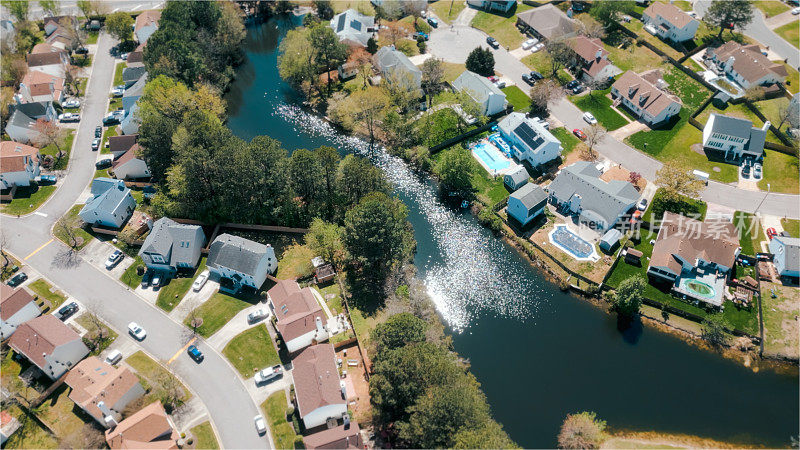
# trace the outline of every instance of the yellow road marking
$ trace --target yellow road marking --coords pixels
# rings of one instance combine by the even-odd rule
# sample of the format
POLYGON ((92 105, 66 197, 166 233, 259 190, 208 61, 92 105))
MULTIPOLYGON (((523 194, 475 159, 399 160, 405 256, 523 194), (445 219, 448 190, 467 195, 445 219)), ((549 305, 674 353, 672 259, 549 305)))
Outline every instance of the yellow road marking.
POLYGON ((197 339, 198 338, 194 337, 182 348, 174 355, 169 359, 167 363, 168 365, 172 363, 180 354, 187 350, 189 346, 193 344, 197 339))
POLYGON ((23 259, 26 260, 27 260, 41 250, 51 243, 52 243, 54 239, 50 239, 50 240, 42 245, 27 256, 23 259))

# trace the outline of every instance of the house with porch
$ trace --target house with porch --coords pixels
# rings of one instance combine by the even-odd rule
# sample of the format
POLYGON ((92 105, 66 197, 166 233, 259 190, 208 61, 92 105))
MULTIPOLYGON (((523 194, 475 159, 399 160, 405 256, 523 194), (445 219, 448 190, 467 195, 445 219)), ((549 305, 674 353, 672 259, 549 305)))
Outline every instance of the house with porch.
POLYGON ((700 22, 671 3, 654 2, 644 10, 642 14, 642 21, 645 25, 645 30, 657 36, 662 39, 677 42, 682 42, 694 39, 696 33, 699 26, 700 22))
POLYGON ((606 81, 623 72, 619 68, 612 64, 608 58, 609 52, 604 48, 601 40, 581 35, 569 40, 569 45, 578 57, 576 68, 579 70, 579 77, 585 80, 598 81, 606 81))
POLYGON ((569 18, 566 14, 551 3, 546 4, 517 14, 517 20, 516 25, 523 32, 543 40, 568 39, 577 36, 580 29, 580 23, 573 19, 569 18))
POLYGON ((118 229, 130 218, 136 207, 136 202, 124 181, 105 177, 100 177, 93 180, 91 187, 91 197, 80 211, 79 215, 84 222, 92 226, 99 226, 118 229))
POLYGON ((173 274, 180 270, 193 270, 197 265, 200 259, 202 249, 206 242, 206 237, 201 227, 196 225, 181 224, 163 216, 156 221, 138 253, 148 269, 173 274))
POLYGON ((50 380, 56 380, 68 371, 89 354, 89 350, 75 331, 50 313, 35 318, 19 325, 11 337, 8 344, 12 350, 26 358, 43 372, 50 380))
POLYGON ((561 142, 548 131, 540 121, 536 121, 519 112, 513 112, 500 121, 497 126, 501 134, 510 147, 514 156, 521 161, 527 161, 534 168, 553 160, 559 157, 562 150, 561 142))
POLYGON ((90 356, 73 367, 66 376, 65 383, 72 389, 68 396, 72 401, 105 428, 116 426, 121 419, 122 413, 128 404, 144 396, 145 391, 136 375, 126 367, 114 367, 95 356, 90 356))
POLYGON ((292 360, 297 409, 299 415, 307 430, 324 426, 329 419, 342 419, 347 413, 346 393, 340 382, 339 372, 335 361, 336 356, 332 345, 327 343, 314 345, 304 349, 292 360))
POLYGON ((773 62, 765 55, 757 44, 742 45, 734 41, 727 41, 721 46, 707 49, 704 58, 704 63, 717 73, 727 75, 728 79, 733 81, 744 89, 754 86, 767 86, 777 83, 784 83, 788 74, 785 66, 778 62, 773 62))
POLYGON ((295 280, 279 280, 268 292, 268 304, 277 320, 276 327, 286 345, 287 349, 291 354, 316 343, 322 342, 328 338, 329 334, 325 324, 326 316, 315 296, 309 287, 301 289, 295 280))
POLYGON ((800 277, 800 238, 783 236, 775 236, 769 243, 769 250, 774 255, 773 259, 773 263, 780 277, 796 278, 800 277))
POLYGON ((40 174, 40 158, 39 149, 28 145, 13 141, 2 141, 0 144, 0 189, 9 189, 16 186, 29 186, 31 182, 40 174))
POLYGON ((254 290, 260 289, 269 274, 274 273, 277 269, 277 260, 273 247, 229 234, 221 234, 210 244, 207 264, 208 270, 220 277, 220 290, 236 293, 246 286, 254 290))
POLYGON ((679 113, 682 107, 682 102, 678 97, 671 95, 663 90, 666 86, 658 71, 652 71, 641 75, 631 71, 627 71, 611 85, 611 93, 615 106, 623 105, 643 122, 653 127, 666 122, 679 113))
POLYGON ((509 196, 507 209, 508 215, 517 221, 523 227, 528 224, 543 213, 547 203, 548 195, 539 185, 532 183, 528 183, 513 193, 509 196))
POLYGON ((711 113, 706 124, 703 129, 703 147, 723 153, 725 161, 742 161, 746 159, 761 160, 764 152, 764 146, 770 122, 766 121, 761 128, 754 127, 751 121, 734 117, 711 113))
POLYGON ((468 70, 462 73, 452 84, 453 88, 459 91, 465 92, 481 107, 481 115, 490 116, 499 113, 505 110, 508 104, 505 93, 500 90, 497 86, 486 78, 468 70))
POLYGON ((41 311, 33 297, 28 291, 21 287, 15 289, 5 284, 0 284, 0 339, 4 340, 10 337, 20 325, 41 315, 41 311))

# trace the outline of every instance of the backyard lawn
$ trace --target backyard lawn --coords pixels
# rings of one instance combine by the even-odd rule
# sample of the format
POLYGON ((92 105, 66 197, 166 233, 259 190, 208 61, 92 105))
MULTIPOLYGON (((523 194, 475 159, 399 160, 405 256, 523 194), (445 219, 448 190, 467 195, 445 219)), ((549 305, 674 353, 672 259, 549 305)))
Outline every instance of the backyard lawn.
POLYGON ((193 316, 202 319, 202 324, 196 328, 197 333, 204 337, 208 337, 212 335, 220 329, 240 311, 256 303, 258 299, 252 299, 249 301, 228 295, 218 291, 208 300, 189 314, 184 323, 191 328, 191 321, 193 316))
MULTIPOLYGON (((789 99, 782 97, 756 102, 754 104, 759 111, 776 127, 782 122, 779 117, 781 110, 788 107, 789 103, 789 99)), ((787 126, 785 122, 781 125, 781 129, 785 130, 787 126)))
POLYGON ((139 266, 145 267, 141 257, 137 256, 134 261, 125 271, 120 277, 120 281, 129 286, 130 288, 135 289, 140 285, 143 275, 138 275, 136 268, 139 266))
POLYGON ((664 71, 664 81, 669 84, 669 89, 677 95, 682 101, 685 107, 692 111, 696 110, 712 93, 702 85, 675 67, 669 66, 668 70, 664 71))
POLYGON ((628 123, 627 119, 611 108, 613 101, 606 95, 610 92, 610 88, 604 90, 600 90, 578 96, 570 96, 569 100, 583 111, 587 111, 592 113, 600 124, 610 132, 624 126, 628 123))
POLYGON ((6 214, 13 215, 24 215, 32 212, 39 208, 57 188, 53 185, 39 186, 31 182, 31 186, 18 188, 12 201, 7 203, 3 203, 0 211, 6 214))
POLYGON ((765 191, 769 188, 771 192, 790 193, 797 194, 800 189, 800 179, 798 175, 800 168, 798 164, 798 158, 790 155, 771 150, 765 149, 764 151, 763 168, 764 178, 758 182, 758 187, 765 191))
POLYGON ((11 449, 53 449, 62 448, 55 436, 45 429, 34 419, 21 410, 17 405, 10 403, 4 410, 11 416, 20 420, 20 427, 16 432, 12 434, 4 444, 4 448, 11 449))
POLYGON ((516 86, 509 86, 501 89, 506 94, 506 98, 508 102, 512 105, 515 111, 527 111, 530 107, 530 100, 523 90, 516 86))
POLYGON ((454 63, 448 62, 441 62, 444 70, 443 80, 451 83, 461 75, 466 69, 465 64, 454 63))
POLYGON ((43 278, 40 278, 28 284, 27 287, 33 291, 40 298, 50 302, 51 310, 54 310, 62 305, 67 298, 67 296, 62 292, 58 290, 52 291, 53 286, 43 278))
POLYGON ((762 300, 762 308, 764 324, 764 349, 766 354, 775 354, 797 358, 800 341, 796 317, 800 314, 800 301, 797 296, 797 288, 774 283, 762 282, 761 286, 762 300), (775 298, 771 297, 774 292, 775 298))
POLYGON ((781 37, 796 47, 800 47, 800 30, 796 21, 793 21, 774 30, 773 31, 781 37))
MULTIPOLYGON (((786 78, 786 87, 789 92, 793 94, 797 94, 800 90, 800 72, 796 69, 789 65, 784 63, 784 66, 788 72, 788 76, 786 78)), ((798 23, 795 22, 794 24, 795 30, 795 34, 797 29, 798 23)), ((795 47, 797 44, 795 41, 795 47)))
POLYGON ((789 233, 793 237, 800 237, 800 220, 783 218, 781 220, 781 224, 784 230, 789 233))
POLYGON ((467 5, 464 1, 449 1, 443 0, 428 4, 429 8, 435 12, 436 16, 447 24, 451 23, 467 5))
POLYGON ((241 333, 232 339, 225 347, 222 352, 245 379, 252 377, 257 371, 267 367, 273 366, 281 362, 265 324, 262 324, 249 329, 241 333))
POLYGON ((303 448, 302 441, 302 437, 296 434, 292 424, 286 421, 287 404, 285 391, 281 390, 269 396, 265 402, 261 405, 276 448, 282 449, 303 448))
POLYGON ((190 429, 190 433, 195 437, 195 448, 213 450, 219 449, 219 445, 210 422, 207 421, 190 429))
POLYGON ((77 215, 84 205, 74 205, 57 223, 53 230, 53 234, 66 245, 70 245, 70 238, 67 231, 63 228, 62 224, 65 222, 70 225, 76 238, 81 238, 82 242, 76 247, 76 250, 80 250, 86 246, 93 238, 93 236, 83 228, 83 220, 77 215))
POLYGON ((50 427, 57 436, 63 439, 81 432, 85 424, 94 422, 93 418, 76 406, 74 402, 68 397, 70 389, 65 383, 53 392, 37 410, 37 416, 50 427))
POLYGON ((167 378, 173 378, 176 385, 179 385, 185 394, 182 400, 184 403, 192 397, 191 393, 170 371, 141 351, 138 351, 125 359, 125 362, 133 368, 139 376, 145 378, 151 389, 161 384, 160 380, 167 378))
POLYGON ((495 38, 502 46, 511 49, 519 48, 526 37, 516 28, 517 14, 532 8, 531 6, 519 3, 507 13, 499 14, 482 11, 478 11, 471 23, 471 26, 480 30, 495 38))
POLYGON ((278 270, 276 274, 276 278, 281 279, 295 279, 310 275, 312 273, 313 267, 310 260, 315 256, 309 247, 303 245, 295 244, 289 247, 279 256, 278 265, 278 270))
POLYGON ((561 143, 563 149, 561 155, 563 160, 581 141, 568 130, 563 127, 558 127, 550 130, 551 134, 553 134, 561 143))
POLYGON ((168 284, 160 288, 157 300, 156 305, 167 312, 171 312, 180 302, 189 290, 195 279, 206 267, 206 257, 202 257, 198 266, 194 273, 191 277, 174 278, 170 280, 168 284))
MULTIPOLYGON (((476 198, 487 206, 491 207, 504 199, 509 195, 503 183, 502 177, 493 178, 474 158, 470 151, 470 159, 472 166, 472 171, 471 182, 476 198)), ((458 146, 452 146, 437 153, 432 156, 433 161, 436 165, 447 152, 469 151, 458 146)))
POLYGON ((603 41, 606 43, 605 48, 609 53, 608 59, 612 61, 620 70, 624 71, 631 70, 640 71, 644 68, 653 68, 658 67, 663 64, 662 58, 646 47, 642 47, 631 44, 624 48, 618 48, 616 43, 607 38, 603 41))
POLYGON ((623 23, 622 25, 635 33, 642 39, 646 41, 676 60, 683 56, 683 53, 672 47, 664 41, 644 30, 644 26, 643 22, 634 18, 634 19, 627 23, 623 23))

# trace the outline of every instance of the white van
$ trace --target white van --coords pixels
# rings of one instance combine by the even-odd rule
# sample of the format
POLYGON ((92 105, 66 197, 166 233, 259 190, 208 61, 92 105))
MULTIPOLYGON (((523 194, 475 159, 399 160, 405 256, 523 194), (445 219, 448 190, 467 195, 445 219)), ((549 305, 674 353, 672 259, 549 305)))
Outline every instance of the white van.
POLYGON ((705 172, 703 172, 699 170, 693 170, 693 172, 692 173, 695 179, 702 181, 703 181, 707 186, 709 178, 709 174, 705 172))
POLYGON ((121 361, 123 355, 120 351, 115 349, 110 352, 107 356, 105 360, 105 362, 112 365, 116 364, 121 361))

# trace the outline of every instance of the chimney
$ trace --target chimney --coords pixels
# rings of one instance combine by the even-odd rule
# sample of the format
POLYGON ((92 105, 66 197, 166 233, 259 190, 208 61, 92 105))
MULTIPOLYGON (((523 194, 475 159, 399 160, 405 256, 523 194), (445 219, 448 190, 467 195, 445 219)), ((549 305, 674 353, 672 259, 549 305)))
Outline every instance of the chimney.
POLYGON ((761 129, 763 131, 767 131, 769 128, 771 124, 770 121, 766 120, 761 129))
POLYGON ((105 423, 107 427, 113 427, 117 425, 117 423, 113 413, 105 404, 102 400, 96 404, 98 408, 103 414, 105 423))

